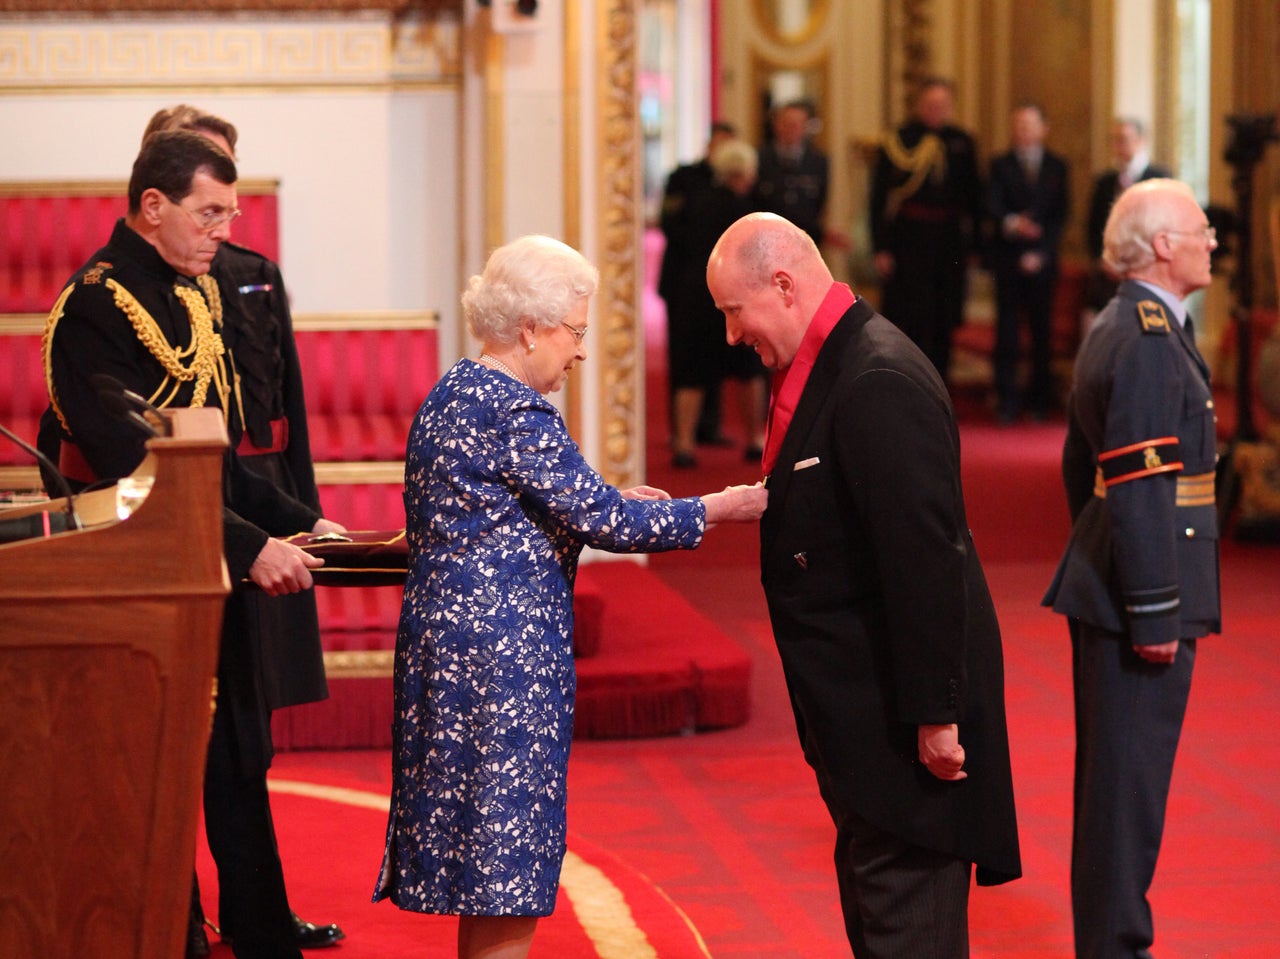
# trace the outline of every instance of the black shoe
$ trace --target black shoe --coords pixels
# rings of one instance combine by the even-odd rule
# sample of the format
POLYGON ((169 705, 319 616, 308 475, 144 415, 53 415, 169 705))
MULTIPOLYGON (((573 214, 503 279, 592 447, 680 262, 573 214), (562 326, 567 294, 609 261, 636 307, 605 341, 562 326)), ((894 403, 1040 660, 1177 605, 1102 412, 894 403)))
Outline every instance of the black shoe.
POLYGON ((205 959, 211 955, 210 943, 203 927, 203 919, 193 916, 189 922, 184 954, 184 959, 205 959))
POLYGON ((346 938, 342 929, 335 923, 320 925, 302 920, 295 912, 292 916, 298 946, 303 949, 314 949, 330 947, 335 945, 340 941, 346 938))
POLYGON ((698 464, 694 455, 689 452, 677 452, 673 454, 672 462, 672 466, 677 469, 691 469, 696 468, 698 464))
POLYGON ((699 432, 696 437, 696 443, 699 445, 720 448, 728 448, 735 445, 732 439, 720 433, 705 433, 699 432))
POLYGON ((205 920, 199 895, 198 886, 193 883, 193 890, 189 914, 187 934, 184 953, 184 959, 204 959, 212 954, 209 941, 204 929, 205 920))
MULTIPOLYGON (((303 920, 295 913, 291 913, 295 944, 302 949, 315 949, 333 946, 346 937, 342 929, 336 924, 318 925, 303 920)), ((221 942, 230 945, 234 945, 234 937, 224 931, 220 933, 221 942)), ((209 954, 206 950, 205 957, 209 954)))
POLYGON ((752 445, 745 448, 743 456, 744 463, 759 463, 763 455, 763 449, 757 445, 752 445))

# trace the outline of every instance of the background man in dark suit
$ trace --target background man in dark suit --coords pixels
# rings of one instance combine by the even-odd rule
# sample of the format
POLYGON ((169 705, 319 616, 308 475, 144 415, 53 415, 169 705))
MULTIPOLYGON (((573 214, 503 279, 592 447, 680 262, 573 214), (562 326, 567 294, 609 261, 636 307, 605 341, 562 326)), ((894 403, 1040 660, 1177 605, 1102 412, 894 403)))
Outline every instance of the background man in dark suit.
POLYGON ((1092 263, 1086 290, 1086 307, 1095 312, 1102 309, 1116 293, 1117 281, 1103 259, 1103 233, 1112 207, 1121 192, 1134 183, 1155 178, 1168 178, 1171 174, 1164 166, 1151 163, 1147 146, 1145 129, 1141 121, 1133 118, 1116 118, 1111 127, 1113 166, 1096 177, 1090 199, 1086 236, 1092 263))
POLYGON ((914 95, 912 120, 885 137, 873 170, 870 198, 870 226, 875 265, 882 282, 882 312, 898 325, 927 355, 945 381, 950 364, 952 331, 964 321, 969 254, 977 249, 980 225, 986 215, 986 200, 980 179, 975 142, 970 134, 952 123, 954 101, 952 84, 943 78, 928 78, 914 95))
POLYGON ((1017 380, 1021 329, 1024 319, 1031 338, 1031 376, 1026 398, 1033 418, 1043 419, 1055 399, 1050 365, 1053 296, 1058 274, 1058 248, 1068 209, 1068 168, 1065 159, 1043 147, 1048 128, 1040 106, 1028 103, 1014 109, 1011 119, 1012 149, 992 159, 988 184, 989 210, 994 229, 991 252, 997 299, 995 355, 995 383, 999 419, 1006 424, 1016 419, 1024 405, 1017 380))
POLYGON ((1106 258, 1122 281, 1116 296, 1098 316, 1077 357, 1062 471, 1075 527, 1045 602, 1071 619, 1076 713, 1075 806, 1071 880, 1077 956, 1081 959, 1149 958, 1154 931, 1147 893, 1155 871, 1176 750, 1188 697, 1198 638, 1220 630, 1217 512, 1215 502, 1216 431, 1208 368, 1197 350, 1183 298, 1210 283, 1210 254, 1217 240, 1188 186, 1176 181, 1156 178, 1131 187, 1116 201, 1105 230, 1106 258))
POLYGON ((728 341, 751 345, 776 375, 765 461, 770 501, 761 526, 762 579, 801 742, 837 830, 835 858, 847 933, 855 956, 954 959, 968 955, 967 906, 972 865, 981 884, 1014 880, 1021 872, 1004 710, 1002 649, 994 609, 968 529, 960 484, 958 432, 945 386, 925 356, 892 324, 832 277, 810 237, 783 218, 755 213, 731 225, 714 249, 707 269, 707 283, 726 320, 728 341))

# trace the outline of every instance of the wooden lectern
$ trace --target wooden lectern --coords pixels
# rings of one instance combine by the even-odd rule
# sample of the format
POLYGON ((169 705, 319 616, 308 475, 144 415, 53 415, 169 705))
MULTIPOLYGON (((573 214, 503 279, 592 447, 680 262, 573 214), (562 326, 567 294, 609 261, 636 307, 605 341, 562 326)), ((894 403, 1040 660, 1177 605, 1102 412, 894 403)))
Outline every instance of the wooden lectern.
MULTIPOLYGON (((87 528, 0 546, 0 903, 0 955, 9 959, 174 959, 183 955, 221 620, 229 584, 222 552, 222 456, 227 440, 220 409, 202 408, 174 412, 173 435, 148 441, 149 454, 133 475, 154 477, 150 494, 127 521, 116 520, 114 489, 87 493, 75 500, 87 528)), ((0 519, 48 507, 44 505, 0 511, 0 519)))

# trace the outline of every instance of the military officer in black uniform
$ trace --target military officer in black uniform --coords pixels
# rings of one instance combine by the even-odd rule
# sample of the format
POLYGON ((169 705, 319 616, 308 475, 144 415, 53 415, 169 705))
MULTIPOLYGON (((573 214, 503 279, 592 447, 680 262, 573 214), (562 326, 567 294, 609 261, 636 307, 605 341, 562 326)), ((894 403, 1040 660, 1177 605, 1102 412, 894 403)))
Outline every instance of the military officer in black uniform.
MULTIPOLYGON (((128 213, 116 226, 109 241, 70 281, 51 312, 45 332, 44 361, 64 472, 81 485, 128 475, 144 457, 143 435, 102 406, 93 377, 104 372, 160 407, 219 405, 226 411, 233 446, 239 439, 233 370, 218 330, 223 302, 208 270, 236 215, 236 166, 229 155, 200 134, 167 131, 148 138, 135 161, 129 187, 128 213)), ((239 590, 227 600, 220 647, 217 700, 205 776, 205 809, 210 847, 219 868, 238 877, 222 886, 222 897, 233 896, 240 920, 232 950, 239 959, 301 959, 286 895, 267 796, 266 775, 272 756, 268 711, 260 677, 261 638, 239 590)), ((341 532, 343 527, 276 489, 270 481, 248 470, 234 452, 227 453, 224 472, 224 549, 232 583, 249 580, 273 597, 311 587, 310 569, 321 563, 279 537, 302 531, 341 532)))
MULTIPOLYGON (((257 252, 226 240, 219 247, 209 272, 218 284, 223 310, 219 331, 238 376, 239 427, 243 431, 236 449, 247 468, 271 480, 282 491, 322 514, 311 455, 302 378, 287 295, 279 265, 257 252)), ((314 590, 275 597, 251 591, 242 596, 261 638, 260 679, 268 711, 329 698, 314 590)), ((231 122, 184 103, 155 112, 142 137, 169 130, 187 130, 205 136, 234 158, 239 133, 231 122)), ((299 947, 320 948, 335 945, 346 936, 338 924, 309 922, 293 916, 299 947)), ((192 958, 208 953, 198 885, 194 890, 188 952, 192 958)), ((235 897, 220 899, 219 932, 224 940, 234 940, 236 931, 235 897)))
POLYGON ((963 322, 969 254, 976 249, 986 204, 973 137, 952 123, 953 91, 950 81, 931 77, 923 82, 914 100, 914 116, 907 124, 885 137, 874 166, 870 198, 870 226, 875 265, 882 282, 881 313, 891 318, 924 352, 946 382, 951 353, 951 332, 963 322))
POLYGON ((1208 368, 1197 349, 1183 298, 1209 284, 1214 232, 1189 188, 1176 180, 1154 179, 1130 187, 1116 202, 1105 229, 1105 255, 1122 283, 1084 341, 1077 359, 1062 472, 1075 527, 1044 603, 1071 619, 1077 739, 1071 888, 1078 959, 1148 958, 1154 934, 1147 894, 1157 862, 1175 753, 1187 702, 1198 638, 1220 630, 1218 555, 1214 482, 1216 431, 1208 368))
POLYGON ((827 238, 825 216, 830 177, 828 157, 810 141, 810 127, 814 115, 811 107, 806 101, 792 101, 776 107, 770 117, 772 139, 760 147, 756 187, 758 208, 785 217, 810 235, 820 247, 827 238))

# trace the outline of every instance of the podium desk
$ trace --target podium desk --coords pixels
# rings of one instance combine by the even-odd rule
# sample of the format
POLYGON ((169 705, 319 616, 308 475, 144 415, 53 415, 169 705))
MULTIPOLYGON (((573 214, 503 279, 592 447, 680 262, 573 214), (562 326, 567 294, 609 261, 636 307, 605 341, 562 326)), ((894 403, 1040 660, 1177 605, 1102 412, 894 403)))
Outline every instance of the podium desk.
MULTIPOLYGON (((153 478, 150 492, 127 520, 116 520, 113 488, 76 497, 86 528, 0 545, 0 868, 0 955, 12 959, 170 959, 183 955, 205 755, 211 720, 221 618, 229 584, 222 551, 222 455, 228 441, 219 409, 176 410, 171 436, 149 440, 148 454, 133 476, 153 478)), ((54 502, 0 511, 0 519, 63 504, 54 502)))

